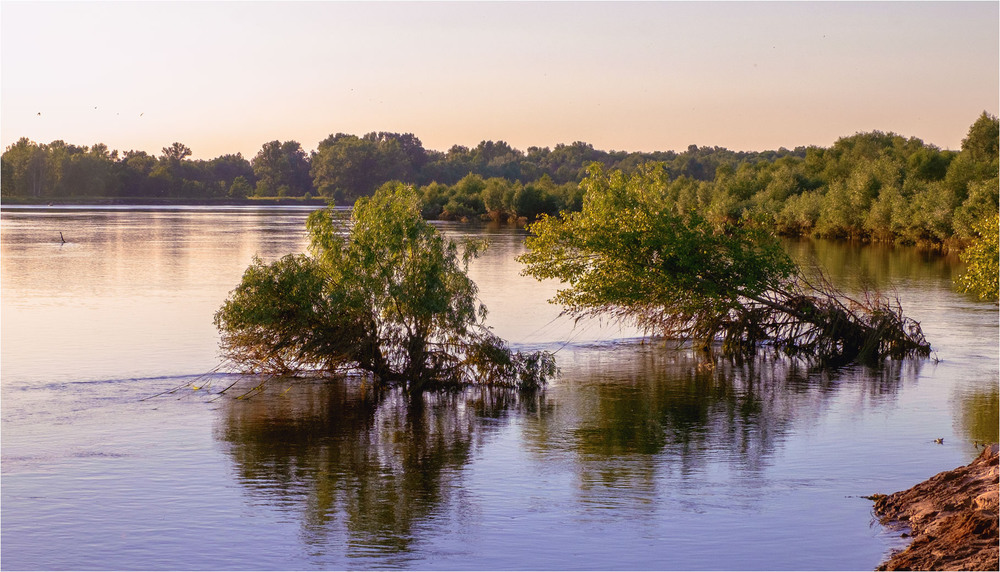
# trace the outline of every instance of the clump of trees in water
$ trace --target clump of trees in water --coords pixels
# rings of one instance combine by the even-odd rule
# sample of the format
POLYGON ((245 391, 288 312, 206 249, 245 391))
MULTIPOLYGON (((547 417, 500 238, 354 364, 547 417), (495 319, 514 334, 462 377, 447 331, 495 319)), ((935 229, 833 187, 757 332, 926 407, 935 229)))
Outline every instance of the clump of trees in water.
POLYGON ((943 150, 915 138, 875 131, 840 138, 829 148, 815 146, 759 152, 735 152, 723 148, 690 146, 685 151, 645 152, 601 151, 584 142, 519 150, 502 141, 484 141, 474 148, 455 145, 445 152, 427 150, 414 134, 375 132, 360 136, 338 133, 319 142, 316 150, 308 154, 297 141, 269 141, 249 160, 236 153, 209 160, 190 160, 191 149, 179 142, 164 148, 158 157, 142 151, 112 152, 106 145, 78 146, 59 141, 42 145, 23 138, 3 152, 0 188, 4 200, 51 200, 100 197, 118 200, 232 200, 250 197, 323 197, 346 205, 371 194, 389 180, 413 185, 422 199, 424 218, 518 220, 582 208, 581 182, 592 164, 633 174, 649 163, 659 163, 670 183, 665 192, 684 209, 694 211, 713 222, 736 221, 748 215, 767 218, 778 234, 921 244, 965 243, 978 235, 973 226, 998 211, 999 119, 984 112, 972 125, 959 151, 943 150))
POLYGON ((400 385, 413 392, 453 385, 481 383, 530 389, 539 387, 555 373, 554 357, 549 352, 517 353, 483 324, 487 309, 477 301, 477 287, 467 275, 467 263, 484 245, 469 242, 462 251, 422 218, 416 191, 397 182, 381 187, 372 197, 358 199, 349 220, 339 220, 330 210, 318 210, 309 217, 310 254, 287 255, 272 264, 256 259, 215 316, 224 355, 242 371, 273 373, 364 371, 380 386, 400 385))
POLYGON ((556 278, 565 284, 552 301, 563 305, 571 316, 607 315, 636 324, 651 333, 707 346, 721 340, 724 352, 735 355, 753 355, 762 344, 794 356, 803 356, 829 365, 926 355, 931 351, 918 323, 905 317, 898 305, 875 293, 854 301, 826 284, 808 281, 777 242, 767 221, 746 217, 713 222, 694 209, 687 209, 672 196, 670 176, 662 166, 645 167, 632 174, 593 167, 582 185, 586 189, 582 211, 543 218, 529 227, 528 252, 520 257, 526 273, 539 279, 556 278))

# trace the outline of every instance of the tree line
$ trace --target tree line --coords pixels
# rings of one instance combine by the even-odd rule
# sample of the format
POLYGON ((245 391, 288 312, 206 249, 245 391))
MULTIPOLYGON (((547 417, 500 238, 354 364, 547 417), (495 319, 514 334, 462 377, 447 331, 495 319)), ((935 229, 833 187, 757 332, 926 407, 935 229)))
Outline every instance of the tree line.
POLYGON ((736 220, 749 216, 767 216, 778 233, 791 236, 812 235, 835 238, 939 244, 976 237, 975 222, 997 212, 1000 122, 985 111, 972 125, 959 151, 943 150, 914 137, 874 131, 841 138, 828 148, 815 146, 759 152, 739 152, 717 147, 689 146, 686 151, 641 152, 601 151, 584 142, 519 150, 502 141, 484 141, 474 148, 456 145, 444 152, 425 149, 414 134, 374 132, 361 136, 339 133, 320 141, 316 150, 308 154, 297 141, 270 141, 249 161, 237 152, 208 160, 191 160, 191 148, 175 142, 155 157, 143 151, 112 152, 106 145, 78 146, 61 141, 41 145, 24 137, 3 151, 0 193, 5 200, 37 201, 93 198, 174 200, 237 200, 255 197, 317 197, 348 205, 392 180, 414 185, 423 204, 423 216, 432 219, 535 220, 539 215, 579 211, 583 202, 580 184, 592 164, 629 174, 657 162, 667 183, 667 192, 679 209, 696 212, 714 221, 736 220))
MULTIPOLYGON (((42 145, 23 137, 3 152, 3 196, 46 199, 78 197, 200 199, 244 198, 253 196, 324 197, 342 204, 352 204, 358 197, 369 196, 384 183, 394 180, 422 187, 434 183, 451 187, 471 174, 484 179, 496 178, 523 185, 544 179, 543 186, 580 182, 590 164, 598 161, 608 168, 630 170, 649 161, 664 162, 675 175, 710 181, 719 165, 774 159, 794 152, 786 150, 762 152, 734 152, 723 148, 690 146, 686 152, 633 153, 595 150, 592 145, 581 142, 549 148, 530 147, 525 153, 502 141, 484 141, 474 148, 456 145, 444 152, 425 149, 419 139, 412 134, 373 132, 360 137, 339 132, 318 143, 316 151, 307 154, 298 141, 272 141, 264 144, 256 156, 248 160, 239 153, 225 155, 209 160, 190 160, 192 149, 177 141, 156 156, 140 151, 113 152, 105 145, 79 146, 59 140, 42 145)), ((805 154, 804 147, 793 153, 805 154)))

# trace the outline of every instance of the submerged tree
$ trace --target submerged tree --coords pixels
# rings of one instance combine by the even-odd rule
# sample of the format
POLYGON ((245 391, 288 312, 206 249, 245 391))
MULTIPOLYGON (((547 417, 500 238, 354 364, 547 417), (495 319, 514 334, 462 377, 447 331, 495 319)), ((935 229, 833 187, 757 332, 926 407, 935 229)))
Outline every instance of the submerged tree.
POLYGON ((467 275, 467 264, 483 245, 469 243, 460 256, 459 248, 421 218, 418 197, 412 188, 394 182, 379 189, 373 197, 358 199, 350 221, 338 221, 330 210, 315 211, 308 219, 311 255, 290 255, 268 265, 257 259, 246 271, 241 282, 214 317, 221 334, 223 354, 244 371, 278 372, 362 370, 371 374, 379 385, 399 384, 415 391, 443 385, 475 382, 536 388, 555 372, 553 355, 542 351, 526 355, 515 351, 483 325, 487 309, 477 301, 477 287, 467 275))
POLYGON ((528 252, 519 258, 526 266, 525 273, 540 279, 555 278, 567 284, 554 299, 572 316, 605 315, 634 323, 649 333, 707 344, 720 340, 726 353, 746 355, 766 344, 792 355, 813 356, 826 363, 866 362, 930 353, 918 323, 903 316, 899 306, 880 296, 868 295, 862 300, 849 299, 828 284, 813 284, 806 280, 769 231, 751 219, 714 225, 696 213, 683 211, 665 193, 669 180, 662 167, 646 167, 629 176, 619 171, 607 173, 595 165, 582 185, 586 191, 582 212, 543 218, 529 228, 533 236, 527 239, 528 252))

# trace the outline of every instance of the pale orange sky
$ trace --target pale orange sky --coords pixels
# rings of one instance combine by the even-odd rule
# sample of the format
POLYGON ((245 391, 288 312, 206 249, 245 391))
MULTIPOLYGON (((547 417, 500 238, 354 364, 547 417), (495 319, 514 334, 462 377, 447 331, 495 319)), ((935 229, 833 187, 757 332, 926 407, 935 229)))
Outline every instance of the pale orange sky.
POLYGON ((188 145, 203 160, 236 151, 251 159, 267 140, 298 140, 307 151, 331 133, 413 132, 428 149, 446 150, 453 144, 474 146, 482 140, 503 140, 520 149, 584 141, 604 150, 682 150, 692 144, 751 150, 831 144, 839 137, 870 130, 891 131, 955 150, 981 111, 997 114, 1000 88, 1000 2, 730 2, 501 2, 497 3, 283 2, 4 2, 0 4, 0 134, 4 148, 23 136, 44 144, 58 138, 81 146, 101 142, 116 150, 139 149, 155 154, 175 140, 188 145))

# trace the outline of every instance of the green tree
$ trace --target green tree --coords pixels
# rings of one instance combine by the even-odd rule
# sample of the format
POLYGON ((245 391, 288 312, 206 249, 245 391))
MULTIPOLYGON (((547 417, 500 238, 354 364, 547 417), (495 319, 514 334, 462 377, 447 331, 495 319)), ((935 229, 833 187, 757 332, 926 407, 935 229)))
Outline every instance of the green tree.
POLYGON ((977 222, 996 214, 1000 205, 1000 178, 995 176, 991 179, 971 183, 968 188, 968 196, 961 206, 954 209, 954 225, 955 235, 961 238, 970 238, 977 235, 975 228, 977 222))
POLYGON ((235 178, 228 191, 227 194, 230 198, 241 199, 248 197, 253 191, 253 189, 245 177, 241 175, 235 178))
POLYGON ((423 147, 422 142, 413 133, 372 132, 365 135, 364 139, 375 142, 379 145, 383 153, 390 156, 382 158, 383 168, 393 173, 393 177, 403 182, 410 183, 417 181, 420 172, 428 161, 427 151, 423 147))
POLYGON ((559 211, 555 195, 546 193, 544 186, 533 183, 516 189, 511 198, 511 209, 517 218, 523 217, 529 221, 533 221, 543 214, 555 214, 559 211))
POLYGON ((449 187, 443 183, 434 182, 421 188, 419 193, 422 205, 422 215, 424 219, 431 220, 438 219, 450 197, 449 187))
POLYGON ((989 164, 995 164, 1000 156, 1000 120, 984 111, 970 128, 966 138, 962 142, 962 152, 969 154, 974 162, 989 164))
POLYGON ((421 179, 433 181, 448 185, 453 185, 463 177, 476 171, 471 151, 467 146, 454 145, 445 153, 436 152, 429 155, 427 163, 422 170, 421 179))
POLYGON ((425 161, 419 139, 412 136, 387 133, 370 133, 360 138, 353 135, 338 133, 320 142, 312 160, 311 174, 316 190, 322 195, 333 198, 339 203, 349 203, 359 197, 371 195, 380 185, 393 180, 412 182, 415 177, 415 164, 421 164, 425 161))
POLYGON ((824 198, 819 191, 807 191, 800 194, 790 196, 783 204, 775 216, 775 220, 778 232, 786 235, 801 236, 809 234, 816 225, 820 217, 824 198))
MULTIPOLYGON (((229 191, 238 178, 242 177, 245 184, 254 178, 252 166, 240 153, 223 155, 207 162, 204 167, 205 173, 205 182, 219 189, 218 194, 222 196, 229 195, 229 191)), ((251 194, 247 192, 244 196, 251 194)))
POLYGON ((113 178, 114 162, 105 145, 98 144, 84 152, 71 155, 64 164, 61 184, 64 188, 63 193, 67 196, 82 196, 86 197, 113 196, 118 193, 117 180, 113 178))
POLYGON ((148 197, 160 195, 160 191, 155 185, 155 180, 150 177, 157 164, 157 159, 143 151, 130 150, 125 152, 117 164, 117 176, 121 182, 122 188, 121 195, 127 197, 148 197))
POLYGON ((258 194, 270 195, 277 192, 281 187, 287 187, 287 193, 296 196, 301 196, 312 190, 309 159, 298 142, 294 141, 281 142, 276 140, 264 144, 261 149, 251 162, 253 174, 258 180, 258 194))
POLYGON ((847 300, 831 288, 814 288, 806 282, 771 233, 752 221, 714 225, 696 213, 678 212, 665 191, 669 183, 662 167, 644 168, 630 176, 618 171, 609 174, 594 165, 583 184, 586 190, 582 212, 543 218, 529 228, 528 252, 520 257, 526 273, 539 279, 554 278, 566 283, 553 300, 574 316, 605 315, 632 322, 649 332, 705 344, 721 339, 724 351, 738 355, 752 353, 764 342, 793 355, 813 356, 831 363, 925 354, 930 351, 916 323, 901 316, 886 300, 873 296, 863 301, 847 300))
POLYGON ((289 255, 269 265, 256 260, 214 318, 221 332, 223 352, 245 371, 285 371, 358 369, 370 373, 379 385, 400 384, 413 392, 437 386, 476 382, 536 388, 555 372, 552 354, 540 352, 529 355, 514 352, 484 326, 485 307, 478 303, 476 286, 466 275, 468 261, 475 255, 479 245, 468 244, 464 253, 420 217, 421 207, 415 190, 399 183, 383 185, 372 197, 356 201, 347 233, 329 209, 313 212, 308 221, 312 255, 289 255))
POLYGON ((961 259, 967 266, 966 272, 961 275, 958 282, 963 291, 973 293, 981 299, 996 301, 1000 298, 1000 215, 994 213, 973 226, 977 236, 962 254, 961 259))
POLYGON ((184 144, 175 141, 171 146, 162 148, 162 155, 163 159, 172 163, 178 163, 192 155, 192 150, 184 144))
POLYGON ((514 195, 520 187, 520 183, 515 183, 503 178, 494 177, 486 180, 486 185, 481 194, 485 209, 490 218, 495 221, 506 221, 510 214, 510 206, 514 195))
POLYGON ((182 143, 174 142, 168 147, 161 148, 161 156, 149 173, 155 196, 178 198, 190 198, 202 194, 203 187, 196 184, 196 180, 191 163, 187 158, 192 155, 192 150, 182 143))
POLYGON ((0 189, 3 196, 38 197, 42 195, 45 181, 45 172, 46 152, 36 143, 23 136, 18 141, 7 148, 0 159, 2 170, 0 174, 0 189))
POLYGON ((486 213, 486 209, 483 200, 483 192, 487 187, 487 183, 480 175, 470 173, 459 181, 449 190, 450 198, 444 207, 440 217, 444 220, 459 220, 486 213))
POLYGON ((937 181, 943 179, 947 172, 948 165, 954 157, 954 152, 943 152, 933 146, 929 145, 920 148, 907 158, 907 170, 910 175, 918 179, 925 181, 937 181))

